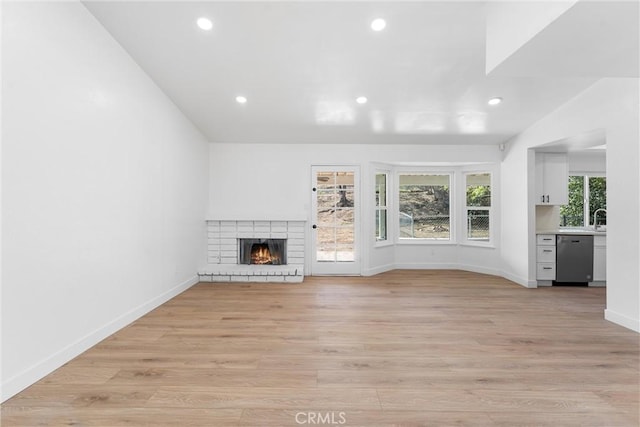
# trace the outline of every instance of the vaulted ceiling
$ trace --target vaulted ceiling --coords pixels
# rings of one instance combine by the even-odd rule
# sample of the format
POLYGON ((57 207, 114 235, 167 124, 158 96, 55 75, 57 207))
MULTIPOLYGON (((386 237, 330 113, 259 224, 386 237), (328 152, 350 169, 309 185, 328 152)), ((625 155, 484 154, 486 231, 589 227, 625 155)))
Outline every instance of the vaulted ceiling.
POLYGON ((497 40, 511 41, 510 33, 516 34, 529 13, 494 13, 501 3, 444 1, 402 2, 217 2, 85 2, 86 7, 181 110, 213 142, 254 143, 500 144, 603 77, 638 77, 638 11, 636 2, 567 2, 562 10, 544 21, 509 54, 489 67, 487 61, 497 40), (387 24, 383 31, 373 31, 369 25, 375 18, 383 18, 387 24), (202 30, 195 22, 202 16, 212 20, 212 30, 202 30), (504 102, 491 107, 487 101, 499 96, 504 102), (237 103, 237 96, 245 96, 247 103, 237 103), (357 97, 367 97, 367 103, 357 103, 357 97), (504 26, 496 31, 488 25, 504 26))

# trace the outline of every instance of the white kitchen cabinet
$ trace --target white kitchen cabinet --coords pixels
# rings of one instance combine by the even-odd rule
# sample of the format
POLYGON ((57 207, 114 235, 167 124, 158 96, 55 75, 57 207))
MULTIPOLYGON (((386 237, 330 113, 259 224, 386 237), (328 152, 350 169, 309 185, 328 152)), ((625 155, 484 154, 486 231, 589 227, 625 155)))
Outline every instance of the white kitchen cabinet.
MULTIPOLYGON (((540 281, 551 281, 555 280, 556 276, 556 266, 555 262, 553 263, 537 263, 536 279, 540 281)), ((548 287, 551 284, 547 284, 548 287)), ((543 284, 538 284, 541 285, 543 284)))
POLYGON ((556 280, 556 236, 553 234, 537 234, 536 257, 536 278, 539 282, 538 285, 551 285, 551 281, 556 280))
POLYGON ((537 263, 556 263, 556 246, 537 246, 537 263))
POLYGON ((567 155, 563 153, 536 153, 535 162, 536 205, 564 205, 568 204, 568 170, 567 155))
POLYGON ((555 248, 556 240, 556 235, 554 234, 538 234, 537 237, 537 246, 554 246, 555 248))
POLYGON ((593 282, 606 282, 606 236, 600 236, 596 235, 594 238, 594 254, 593 277, 593 282))

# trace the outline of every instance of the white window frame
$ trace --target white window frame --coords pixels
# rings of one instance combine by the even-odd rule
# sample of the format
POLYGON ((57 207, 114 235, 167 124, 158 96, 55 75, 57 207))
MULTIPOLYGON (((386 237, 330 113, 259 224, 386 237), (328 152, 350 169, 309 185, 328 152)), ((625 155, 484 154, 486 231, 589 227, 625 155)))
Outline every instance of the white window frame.
POLYGON ((402 168, 395 171, 394 200, 393 220, 395 224, 394 229, 395 237, 395 242, 400 245, 407 244, 457 245, 457 218, 458 218, 456 194, 457 192, 457 175, 456 171, 449 168, 425 167, 418 169, 413 168, 409 169, 402 168), (447 175, 449 178, 449 239, 442 238, 410 237, 401 237, 399 220, 400 214, 400 204, 399 200, 400 190, 400 175, 447 175))
POLYGON ((489 169, 479 169, 475 170, 465 170, 462 172, 461 199, 462 208, 461 229, 463 231, 461 240, 464 245, 473 246, 494 247, 496 222, 495 219, 495 182, 495 172, 489 169), (470 175, 477 175, 479 174, 488 174, 490 177, 491 201, 491 205, 487 207, 468 206, 466 197, 467 183, 467 177, 470 175), (468 224, 467 219, 469 210, 486 210, 489 214, 489 240, 483 240, 469 239, 468 234, 468 224))
POLYGON ((393 227, 390 226, 392 221, 391 208, 393 195, 390 191, 391 187, 390 182, 392 174, 390 170, 382 169, 376 169, 373 174, 374 192, 373 208, 374 214, 373 220, 374 228, 374 246, 377 247, 388 246, 393 244, 392 233, 393 227), (386 204, 383 206, 379 206, 376 201, 377 181, 377 175, 385 175, 386 204), (376 222, 377 213, 384 210, 386 213, 386 239, 378 239, 376 227, 378 227, 377 220, 376 222))

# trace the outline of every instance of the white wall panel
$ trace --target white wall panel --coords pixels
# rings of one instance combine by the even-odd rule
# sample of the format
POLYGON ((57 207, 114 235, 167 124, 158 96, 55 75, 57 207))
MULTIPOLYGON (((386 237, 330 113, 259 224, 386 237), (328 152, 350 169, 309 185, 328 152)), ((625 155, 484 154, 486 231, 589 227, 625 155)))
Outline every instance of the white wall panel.
POLYGON ((206 241, 205 223, 207 192, 207 141, 79 2, 3 2, 2 72, 3 142, 2 175, 3 213, 2 259, 2 398, 5 399, 195 282, 198 265, 204 262, 206 241))

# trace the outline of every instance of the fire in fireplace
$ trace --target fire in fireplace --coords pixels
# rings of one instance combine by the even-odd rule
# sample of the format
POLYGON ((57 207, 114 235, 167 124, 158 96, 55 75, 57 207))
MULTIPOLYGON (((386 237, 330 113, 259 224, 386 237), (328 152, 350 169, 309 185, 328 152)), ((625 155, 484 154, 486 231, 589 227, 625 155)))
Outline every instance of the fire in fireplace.
POLYGON ((239 255, 238 264, 244 264, 271 265, 282 265, 286 264, 286 239, 238 239, 239 245, 239 255))
POLYGON ((257 244, 253 244, 251 249, 250 262, 252 264, 273 264, 274 260, 272 256, 267 243, 259 243, 257 244))

